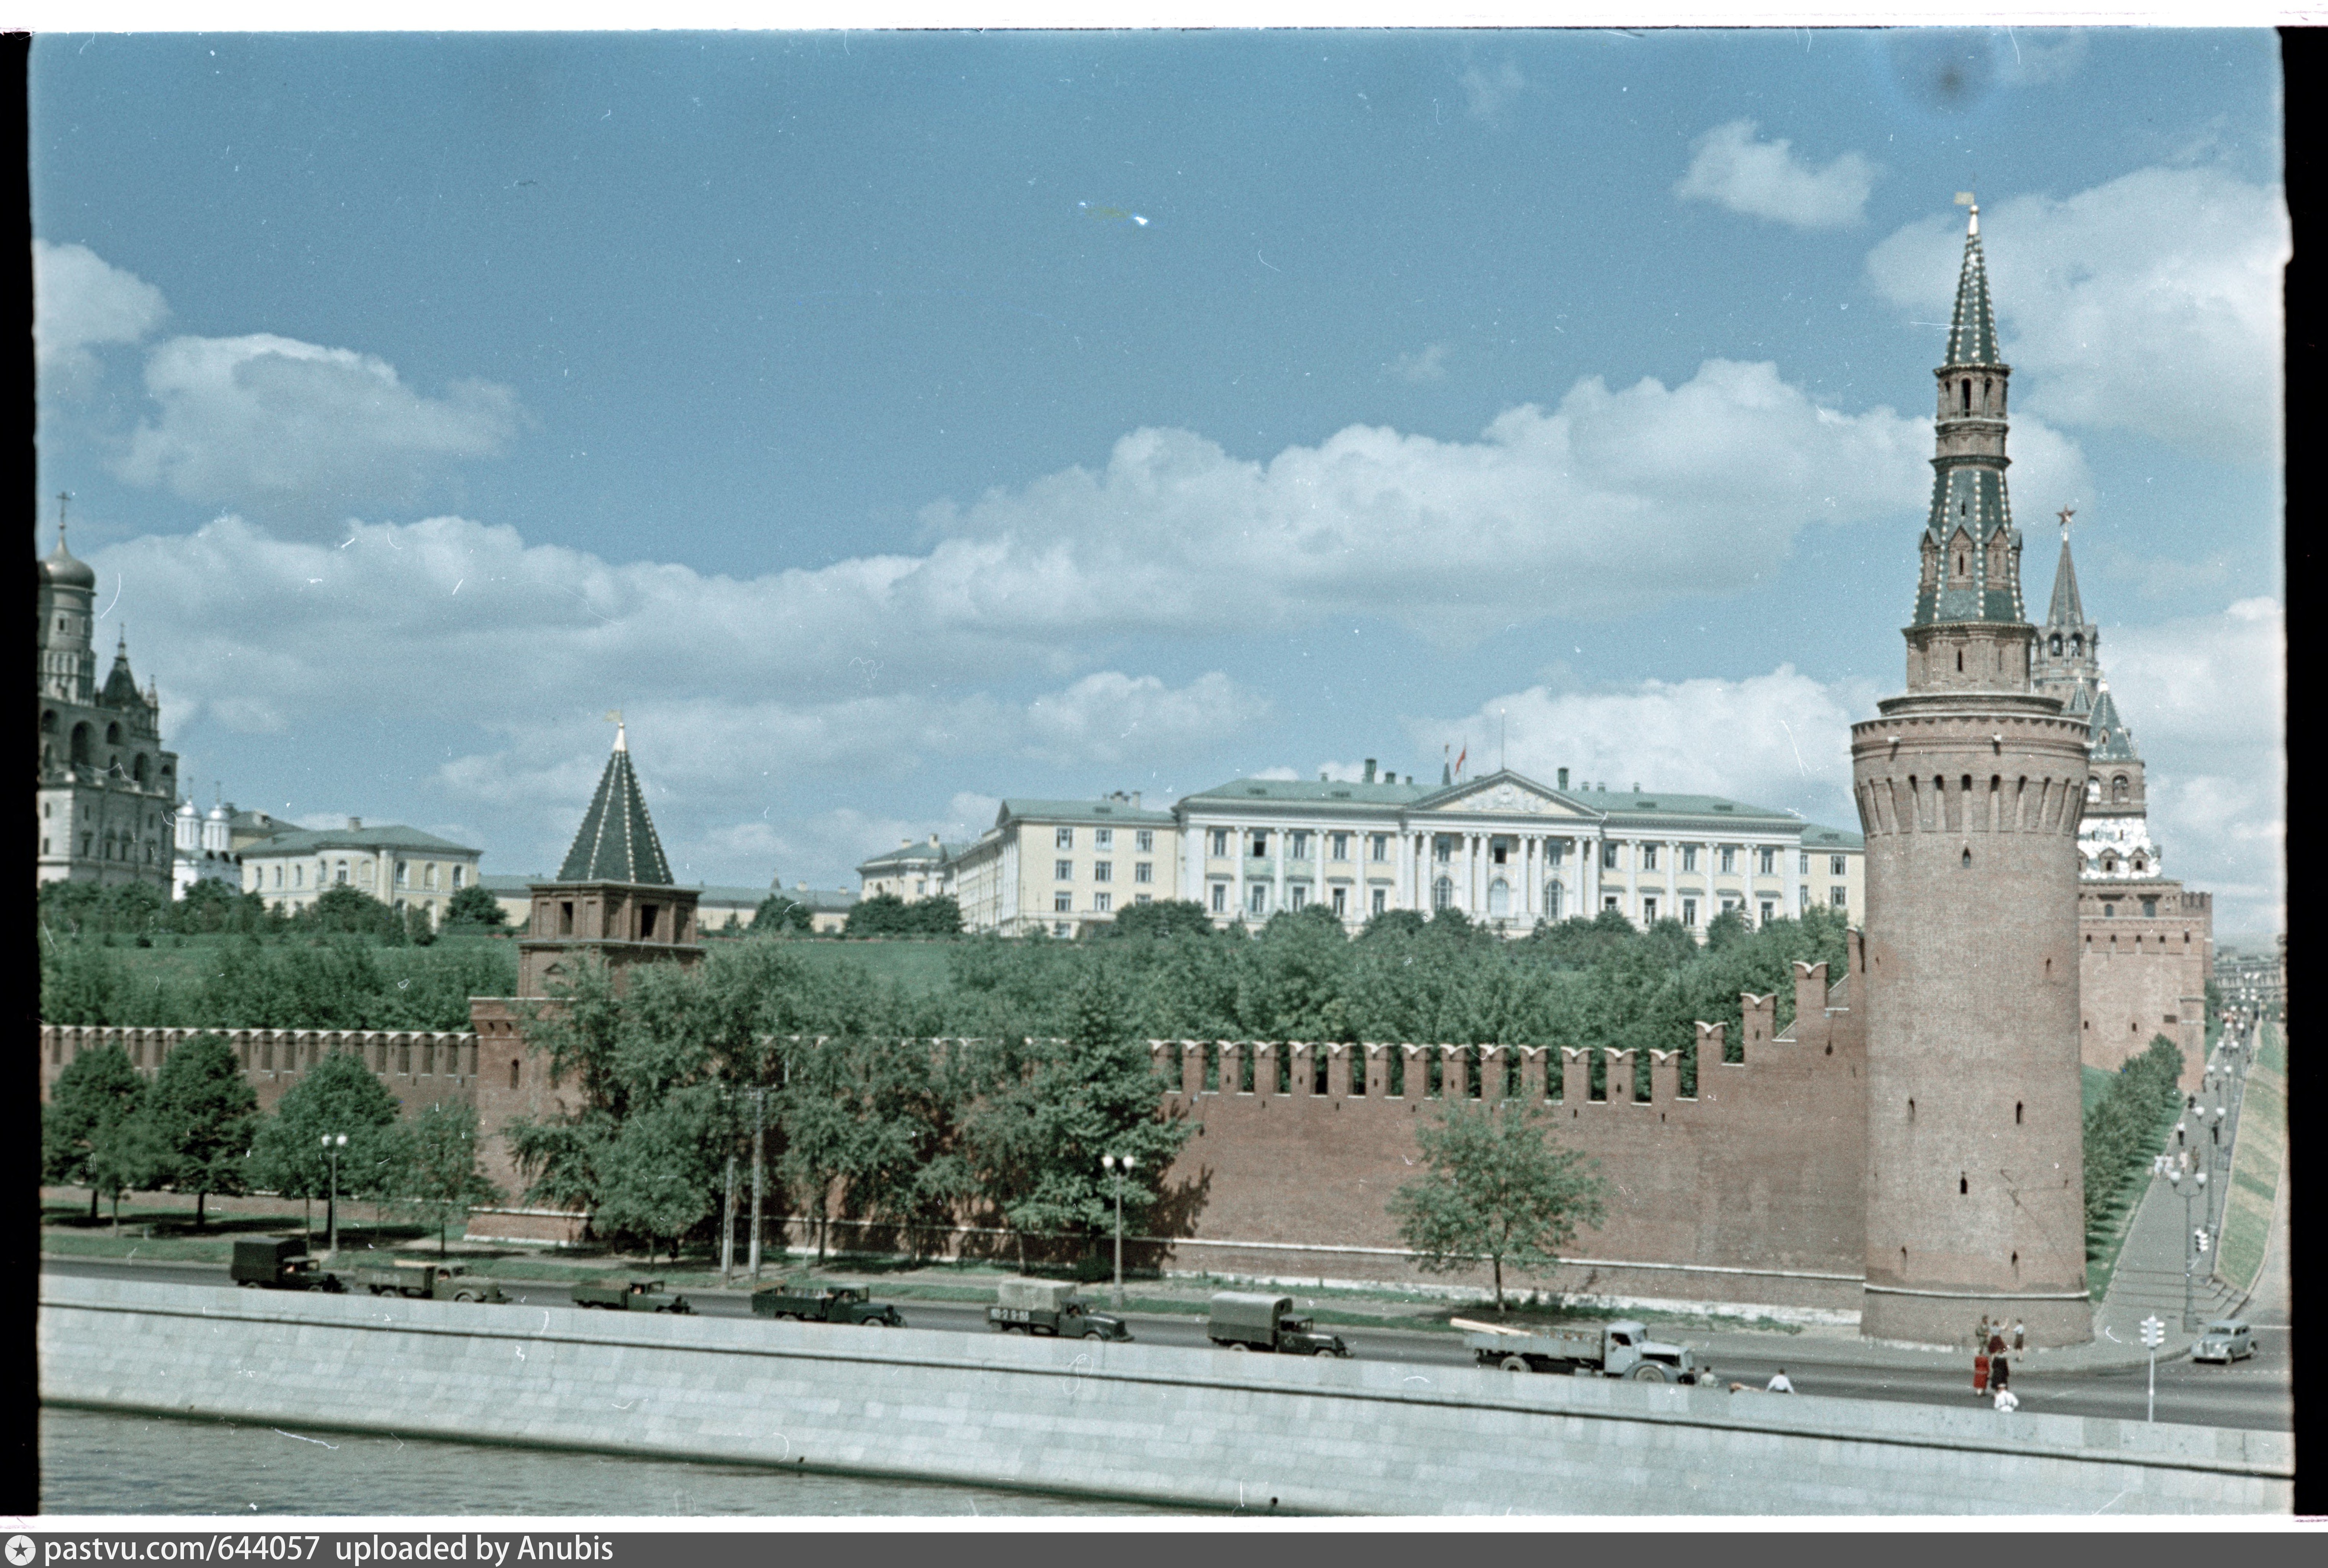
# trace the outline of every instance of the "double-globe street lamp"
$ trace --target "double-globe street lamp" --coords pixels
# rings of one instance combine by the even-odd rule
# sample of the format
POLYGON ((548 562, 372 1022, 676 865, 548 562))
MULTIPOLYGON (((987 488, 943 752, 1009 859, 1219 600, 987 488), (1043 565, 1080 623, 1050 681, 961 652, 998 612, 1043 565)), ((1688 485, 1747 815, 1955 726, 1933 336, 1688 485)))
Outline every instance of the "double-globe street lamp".
POLYGON ((1112 1304, 1120 1311, 1124 1304, 1122 1260, 1124 1183, 1135 1168, 1135 1159, 1130 1155, 1104 1154, 1102 1160, 1103 1167, 1112 1176, 1115 1201, 1115 1220, 1112 1304))
POLYGON ((2182 1331, 2189 1333, 2196 1330, 2195 1304, 2195 1266, 2200 1255, 2208 1248, 2207 1230, 2198 1226, 2191 1206, 2195 1202, 2203 1203, 2207 1198, 2209 1177, 2204 1168, 2194 1171, 2175 1167, 2171 1162, 2162 1161, 2158 1173, 2185 1200, 2186 1215, 2185 1237, 2185 1301, 2182 1317, 2182 1331))
POLYGON ((345 1134, 323 1135, 321 1141, 323 1150, 329 1162, 330 1176, 327 1202, 327 1255, 336 1257, 336 1177, 339 1160, 348 1142, 345 1134))

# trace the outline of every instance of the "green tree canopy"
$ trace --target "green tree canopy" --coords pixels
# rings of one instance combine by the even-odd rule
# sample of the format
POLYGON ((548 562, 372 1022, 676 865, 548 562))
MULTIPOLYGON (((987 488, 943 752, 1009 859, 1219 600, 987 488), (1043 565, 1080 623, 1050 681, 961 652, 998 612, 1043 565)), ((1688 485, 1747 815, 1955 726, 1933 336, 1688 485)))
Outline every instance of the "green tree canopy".
POLYGON ((1102 1154, 1132 1157, 1136 1173, 1124 1190, 1126 1223, 1146 1214, 1157 1199, 1166 1169, 1194 1130, 1188 1123, 1158 1115, 1161 1090, 1145 1044, 1133 1038, 1122 985, 1105 965, 1094 965, 1080 979, 1071 999, 1068 1033, 1064 1040, 1007 1039, 987 1047, 980 1078, 981 1095, 967 1125, 970 1167, 982 1194, 1020 1239, 1021 1256, 1027 1233, 1065 1232, 1097 1237, 1112 1225, 1114 1188, 1100 1163, 1102 1154))
POLYGON ((481 1171, 482 1140, 474 1106, 465 1100, 433 1103, 400 1132, 396 1185, 399 1206, 439 1231, 440 1256, 447 1251, 446 1232, 455 1223, 465 1227, 473 1209, 499 1201, 504 1194, 481 1171))
POLYGON ((756 907, 750 927, 751 932, 757 935, 807 934, 812 930, 812 911, 807 904, 778 890, 772 893, 756 907))
POLYGON ((455 927, 496 930, 503 929, 507 922, 507 914, 497 898, 482 884, 472 883, 455 891, 447 903, 444 925, 448 929, 455 927))
POLYGON ((245 1170, 260 1122, 257 1097, 232 1048, 217 1033, 205 1033, 181 1043, 165 1058, 154 1084, 151 1112, 155 1131, 168 1159, 170 1183, 176 1191, 197 1195, 196 1227, 204 1225, 206 1199, 210 1194, 234 1195, 247 1191, 245 1170))
POLYGON ((53 1084, 49 1103, 42 1106, 42 1162, 44 1181, 89 1186, 93 1219, 101 1198, 111 1198, 117 1224, 119 1199, 127 1192, 157 1186, 168 1178, 169 1159, 151 1123, 149 1086, 118 1045, 108 1045, 77 1054, 53 1084))
POLYGON ((1452 1098, 1443 1104, 1440 1119, 1416 1132, 1425 1173, 1402 1186, 1387 1206, 1403 1241, 1425 1272, 1443 1273, 1490 1263, 1497 1311, 1504 1310, 1504 1267, 1535 1273, 1551 1268, 1580 1225, 1597 1227, 1603 1218, 1606 1184, 1591 1161, 1553 1142, 1547 1119, 1537 1107, 1516 1101, 1470 1103, 1452 1098))
POLYGON ((399 1103, 355 1053, 335 1050, 307 1070, 283 1097, 253 1142, 249 1177, 254 1184, 287 1197, 321 1198, 332 1190, 332 1166, 323 1139, 344 1134, 350 1140, 338 1157, 337 1191, 347 1196, 393 1198, 404 1153, 396 1130, 399 1103))

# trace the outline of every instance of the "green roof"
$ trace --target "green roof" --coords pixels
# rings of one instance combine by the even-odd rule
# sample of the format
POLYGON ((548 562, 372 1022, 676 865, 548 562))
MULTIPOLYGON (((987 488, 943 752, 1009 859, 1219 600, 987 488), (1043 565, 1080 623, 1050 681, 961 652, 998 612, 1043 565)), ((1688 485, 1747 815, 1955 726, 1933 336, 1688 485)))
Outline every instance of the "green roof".
POLYGON ((657 886, 671 886, 674 881, 644 803, 621 731, 590 806, 558 876, 560 882, 604 882, 657 886))
POLYGON ((1948 342, 1947 367, 1991 366, 2000 362, 1992 306, 1976 214, 1969 223, 1948 342))
POLYGON ((1128 800, 1057 800, 1015 798, 1002 800, 996 822, 998 827, 1011 820, 1065 823, 1123 824, 1168 826, 1174 825, 1173 813, 1132 806, 1128 800))
POLYGON ((1605 791, 1596 789, 1572 791, 1574 798, 1592 809, 1613 816, 1641 815, 1701 817, 1796 826, 1800 820, 1788 813, 1738 802, 1728 798, 1674 792, 1605 791))
POLYGON ((1863 835, 1856 832, 1826 827, 1806 822, 1803 826, 1802 843, 1806 848, 1863 850, 1864 845, 1863 835))
POLYGON ((329 850, 404 851, 459 856, 481 854, 479 851, 401 825, 346 829, 283 831, 246 847, 245 856, 268 856, 305 854, 329 850))
POLYGON ((944 864, 968 849, 969 845, 943 843, 934 845, 924 839, 871 856, 859 863, 857 869, 861 875, 887 867, 902 867, 923 863, 944 864))
POLYGON ((1239 779, 1182 798, 1183 806, 1193 802, 1241 804, 1253 798, 1289 802, 1327 802, 1347 800, 1356 803, 1393 806, 1405 806, 1448 787, 1399 783, 1256 779, 1239 779))
POLYGON ((2128 761, 2139 760, 2130 732, 2118 714, 2110 693, 2105 686, 2098 693, 2089 722, 2091 726, 2091 759, 2097 761, 2128 761))

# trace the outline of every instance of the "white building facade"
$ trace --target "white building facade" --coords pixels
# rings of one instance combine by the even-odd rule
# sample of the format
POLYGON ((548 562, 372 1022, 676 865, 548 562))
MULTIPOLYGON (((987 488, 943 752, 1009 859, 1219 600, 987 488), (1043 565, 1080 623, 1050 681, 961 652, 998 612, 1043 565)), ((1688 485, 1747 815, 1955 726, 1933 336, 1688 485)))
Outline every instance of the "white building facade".
POLYGON ((1815 905, 1857 919, 1864 848, 1858 834, 1818 827, 1791 815, 1716 797, 1568 788, 1564 770, 1554 787, 1507 770, 1476 779, 1430 786, 1375 776, 1371 762, 1359 781, 1241 779, 1185 798, 1175 807, 1183 848, 1180 883, 1218 924, 1263 922, 1278 911, 1323 906, 1352 930, 1393 910, 1431 915, 1449 908, 1509 935, 1524 935, 1538 923, 1614 911, 1643 929, 1669 918, 1699 933, 1723 911, 1735 911, 1751 926, 1798 916, 1815 905))

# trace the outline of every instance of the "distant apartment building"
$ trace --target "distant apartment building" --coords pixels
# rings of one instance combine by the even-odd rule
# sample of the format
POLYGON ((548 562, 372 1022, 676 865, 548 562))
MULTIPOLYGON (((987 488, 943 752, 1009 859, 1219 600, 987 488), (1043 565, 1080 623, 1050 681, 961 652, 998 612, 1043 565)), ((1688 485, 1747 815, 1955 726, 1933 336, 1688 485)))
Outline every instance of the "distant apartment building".
POLYGON ((860 899, 889 894, 906 902, 950 893, 953 859, 970 846, 962 844, 945 845, 935 833, 925 840, 905 839, 899 848, 870 857, 858 865, 860 899))
POLYGON ((1137 794, 1118 793, 1095 800, 1005 799, 990 829, 950 858, 950 889, 962 907, 964 930, 1072 938, 1135 905, 1182 898, 1180 826, 1173 812, 1144 808, 1137 794))
POLYGON ((242 851, 242 887, 286 914, 307 908, 330 886, 348 886, 393 906, 418 906, 438 921, 454 893, 476 882, 481 852, 407 826, 393 825, 366 826, 360 817, 350 817, 345 829, 286 831, 274 834, 242 851))

